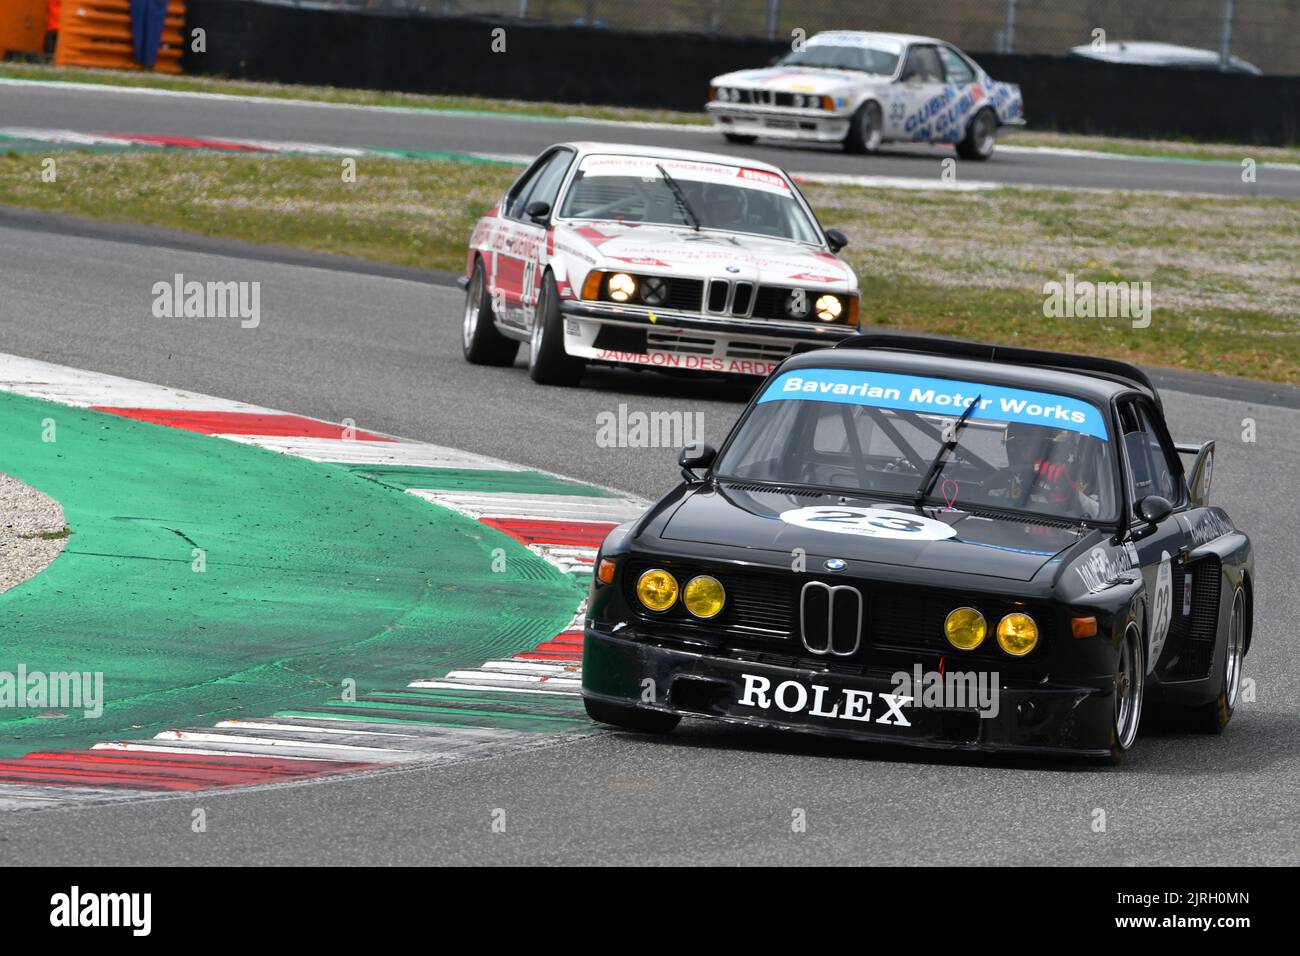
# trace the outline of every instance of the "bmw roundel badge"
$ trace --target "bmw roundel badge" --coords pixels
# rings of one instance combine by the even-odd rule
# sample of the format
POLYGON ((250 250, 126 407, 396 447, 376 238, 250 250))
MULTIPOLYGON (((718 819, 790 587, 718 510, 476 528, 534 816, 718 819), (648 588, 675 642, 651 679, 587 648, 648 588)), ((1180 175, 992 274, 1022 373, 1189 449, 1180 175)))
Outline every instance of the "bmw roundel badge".
POLYGON ((824 566, 827 570, 836 572, 844 570, 847 566, 847 562, 843 559, 835 558, 831 558, 824 561, 824 566))

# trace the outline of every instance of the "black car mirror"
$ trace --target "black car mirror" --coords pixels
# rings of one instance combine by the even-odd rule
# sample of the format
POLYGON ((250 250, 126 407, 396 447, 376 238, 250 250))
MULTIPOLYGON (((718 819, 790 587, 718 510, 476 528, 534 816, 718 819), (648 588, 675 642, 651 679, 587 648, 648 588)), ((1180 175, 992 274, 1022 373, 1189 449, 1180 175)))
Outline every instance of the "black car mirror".
POLYGON ((832 252, 837 253, 850 243, 844 233, 837 229, 825 229, 825 235, 829 246, 832 252))
POLYGON ((1173 511, 1173 506, 1166 498, 1156 495, 1150 495, 1140 499, 1135 508, 1136 515, 1151 525, 1155 525, 1167 518, 1173 511))
POLYGON ((538 200, 530 202, 527 206, 525 211, 529 218, 538 223, 544 223, 551 212, 551 207, 549 203, 538 200))
POLYGON ((685 479, 692 482, 699 480, 699 476, 695 474, 695 469, 708 469, 713 463, 717 454, 716 449, 706 444, 697 443, 683 447, 678 456, 678 463, 682 470, 682 474, 685 479))

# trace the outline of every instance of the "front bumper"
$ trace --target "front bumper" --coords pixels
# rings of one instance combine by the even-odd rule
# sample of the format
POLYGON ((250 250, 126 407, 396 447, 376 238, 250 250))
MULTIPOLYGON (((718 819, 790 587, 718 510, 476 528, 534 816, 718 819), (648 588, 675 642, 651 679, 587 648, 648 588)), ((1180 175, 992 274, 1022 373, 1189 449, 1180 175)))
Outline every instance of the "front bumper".
POLYGON ((585 633, 583 667, 583 697, 660 712, 839 738, 955 750, 1108 756, 1114 715, 1112 692, 1103 687, 1044 682, 1014 686, 1001 683, 996 716, 981 716, 977 709, 901 706, 901 711, 892 710, 883 695, 896 695, 889 679, 751 661, 668 646, 645 639, 631 639, 588 626, 585 633), (777 705, 777 688, 789 680, 805 688, 806 706, 790 712, 777 705), (854 711, 854 717, 830 716, 834 704, 854 711), (759 680, 768 682, 767 695, 752 693, 759 680), (647 686, 654 687, 654 703, 644 701, 647 686), (769 706, 757 706, 766 696, 769 706))
POLYGON ((594 361, 674 369, 766 376, 783 360, 796 352, 831 347, 858 332, 857 326, 827 325, 771 320, 699 315, 662 311, 656 313, 583 300, 565 300, 559 305, 565 328, 565 349, 568 354, 594 361))
POLYGON ((719 131, 739 135, 823 143, 841 143, 848 134, 851 115, 830 113, 822 110, 767 107, 739 104, 714 102, 708 103, 707 110, 719 131))

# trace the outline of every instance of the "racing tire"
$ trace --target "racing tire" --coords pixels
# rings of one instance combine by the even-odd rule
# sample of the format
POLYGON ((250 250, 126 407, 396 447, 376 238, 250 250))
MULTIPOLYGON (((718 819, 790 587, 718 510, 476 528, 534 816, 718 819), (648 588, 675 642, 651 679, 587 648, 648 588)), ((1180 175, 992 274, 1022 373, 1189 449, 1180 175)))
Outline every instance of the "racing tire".
POLYGON ((667 734, 674 730, 679 723, 681 718, 675 715, 651 711, 584 698, 584 703, 587 714, 595 721, 628 730, 653 734, 667 734))
POLYGON ((883 139, 883 124, 881 108, 879 104, 873 101, 867 101, 856 111, 850 121, 849 130, 843 142, 843 147, 846 152, 857 154, 873 154, 878 152, 883 139))
POLYGON ((726 142, 741 145, 750 145, 756 142, 758 137, 755 135, 750 135, 724 132, 723 136, 726 142))
POLYGON ((496 329, 490 298, 487 294, 485 272, 482 260, 477 260, 467 288, 462 340, 464 358, 472 364, 494 366, 509 366, 513 364, 519 348, 519 342, 507 338, 496 329))
POLYGON ((1224 657, 1223 680, 1219 694, 1214 700, 1195 707, 1167 708, 1168 721, 1175 729, 1208 734, 1221 734, 1231 719, 1240 694, 1242 666, 1245 650, 1245 591, 1238 586, 1234 594, 1224 657))
POLYGON ((543 279, 541 291, 533 322, 529 363, 529 375, 536 383, 551 385, 577 385, 587 363, 582 359, 567 355, 564 344, 564 326, 559 307, 559 297, 553 275, 548 270, 543 279))
POLYGON ((985 108, 974 117, 968 127, 964 138, 956 144, 956 151, 961 158, 977 161, 985 161, 992 157, 996 146, 997 117, 993 110, 985 108))
POLYGON ((1145 655, 1142 635, 1137 625, 1131 623, 1128 627, 1118 656, 1114 681, 1114 702, 1110 749, 1108 761, 1111 765, 1119 765, 1135 743, 1141 719, 1145 692, 1145 655))

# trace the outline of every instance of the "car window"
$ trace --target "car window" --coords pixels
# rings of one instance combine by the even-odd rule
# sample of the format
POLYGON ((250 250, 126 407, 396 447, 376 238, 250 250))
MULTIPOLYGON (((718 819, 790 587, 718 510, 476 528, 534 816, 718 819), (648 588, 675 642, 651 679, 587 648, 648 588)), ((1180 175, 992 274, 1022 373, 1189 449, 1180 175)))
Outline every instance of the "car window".
POLYGON ((935 46, 925 45, 916 45, 910 48, 901 79, 905 82, 911 80, 919 80, 923 82, 944 83, 944 70, 935 46))
POLYGON ((1110 430, 1101 409, 1083 399, 992 384, 856 369, 805 368, 786 372, 769 383, 728 444, 714 469, 716 475, 741 481, 764 481, 912 500, 936 461, 940 467, 925 498, 950 502, 966 508, 1026 512, 1059 519, 1117 521, 1119 510, 1110 430), (980 402, 955 437, 955 446, 943 457, 944 443, 965 407, 980 402))
POLYGON ((820 245, 821 236, 785 178, 771 171, 672 158, 593 154, 584 157, 558 212, 561 218, 688 226, 697 220, 702 228, 780 238, 820 245))
POLYGON ((530 185, 521 207, 521 216, 526 216, 526 207, 536 201, 542 201, 554 208, 560 187, 572 161, 573 153, 568 150, 558 150, 541 170, 530 185))
POLYGON ((941 46, 938 51, 946 72, 948 82, 960 85, 972 83, 975 79, 975 72, 965 60, 950 48, 941 46))
POLYGON ((1159 495, 1177 506, 1182 498, 1177 477, 1179 472, 1164 447, 1150 409, 1136 402, 1128 402, 1121 406, 1121 424, 1126 455, 1129 465, 1130 495, 1134 503, 1150 495, 1159 495))
POLYGON ((518 220, 528 219, 525 210, 534 199, 539 199, 554 206, 555 198, 573 157, 573 153, 566 150, 557 150, 539 164, 525 182, 520 182, 516 190, 511 191, 510 208, 506 210, 506 215, 518 220))
POLYGON ((777 62, 783 66, 799 66, 816 68, 848 70, 876 75, 891 76, 896 68, 899 57, 898 50, 861 45, 810 44, 803 49, 789 54, 777 62))
POLYGON ((503 215, 515 218, 521 218, 527 195, 541 173, 549 163, 549 157, 538 161, 515 182, 507 193, 505 207, 502 211, 503 215))

